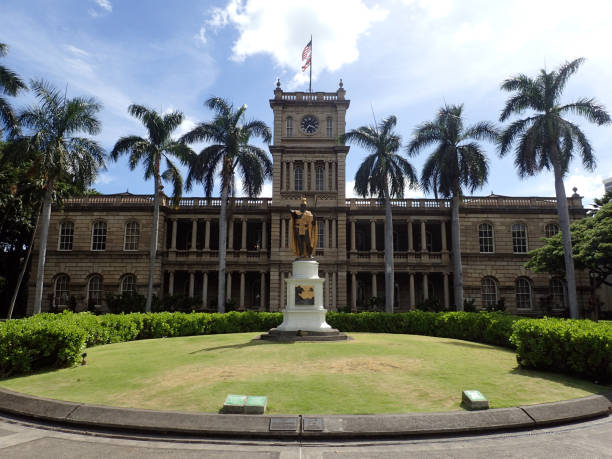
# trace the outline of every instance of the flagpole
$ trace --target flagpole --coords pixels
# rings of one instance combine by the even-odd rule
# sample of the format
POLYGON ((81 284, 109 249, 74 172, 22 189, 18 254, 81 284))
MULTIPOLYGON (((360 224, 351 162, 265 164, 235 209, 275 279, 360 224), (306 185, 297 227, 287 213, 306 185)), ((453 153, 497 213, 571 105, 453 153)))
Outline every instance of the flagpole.
POLYGON ((310 70, 309 87, 309 92, 312 93, 311 83, 312 83, 312 44, 312 34, 310 42, 311 44, 311 49, 310 66, 310 70))

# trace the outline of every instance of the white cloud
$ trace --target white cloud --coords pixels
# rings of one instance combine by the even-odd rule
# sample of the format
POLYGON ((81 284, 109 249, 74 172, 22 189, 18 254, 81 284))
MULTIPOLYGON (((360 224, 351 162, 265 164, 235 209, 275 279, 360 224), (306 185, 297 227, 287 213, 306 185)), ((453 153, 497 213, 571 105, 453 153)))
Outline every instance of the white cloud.
POLYGON ((109 12, 112 12, 112 5, 110 1, 108 0, 95 0, 95 3, 100 7, 105 10, 109 12))
POLYGON ((66 49, 71 53, 78 56, 82 57, 86 57, 90 55, 89 54, 88 52, 73 45, 66 45, 66 49))
POLYGON ((313 76, 314 80, 322 71, 334 71, 345 65, 355 61, 359 58, 358 39, 368 32, 373 23, 384 20, 389 12, 376 5, 368 7, 360 0, 304 0, 287 2, 283 0, 230 0, 224 8, 217 8, 213 10, 207 23, 213 30, 232 24, 239 32, 239 38, 234 42, 232 59, 239 62, 251 56, 262 53, 271 55, 277 65, 294 73, 289 87, 307 82, 306 72, 301 72, 301 51, 313 35, 313 76))
POLYGON ((112 12, 112 3, 108 0, 93 0, 93 3, 95 3, 94 7, 88 9, 88 14, 93 17, 97 17, 105 15, 112 12))
POLYGON ((603 177, 600 175, 587 175, 576 173, 568 176, 564 179, 564 183, 567 196, 570 196, 574 193, 573 188, 577 188, 577 193, 584 198, 583 201, 583 205, 588 205, 592 204, 593 200, 602 196, 605 191, 603 183, 603 177))
POLYGON ((201 26, 199 31, 195 36, 194 34, 194 39, 198 40, 201 44, 205 44, 207 43, 206 30, 205 26, 201 26))
POLYGON ((103 173, 99 175, 98 176, 93 184, 96 185, 105 185, 110 183, 114 181, 115 177, 107 173, 103 173))

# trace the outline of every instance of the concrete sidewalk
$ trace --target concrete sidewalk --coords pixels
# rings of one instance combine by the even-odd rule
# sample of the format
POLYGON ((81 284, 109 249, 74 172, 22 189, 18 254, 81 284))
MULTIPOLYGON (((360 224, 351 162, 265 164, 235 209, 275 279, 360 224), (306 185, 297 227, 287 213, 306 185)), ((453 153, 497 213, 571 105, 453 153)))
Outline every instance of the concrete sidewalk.
POLYGON ((553 403, 477 411, 456 411, 440 413, 425 413, 370 415, 244 415, 157 411, 100 406, 54 400, 19 393, 0 388, 0 411, 18 416, 95 429, 109 429, 121 431, 159 433, 170 433, 203 437, 257 438, 313 439, 373 438, 480 433, 532 428, 608 416, 612 411, 612 396, 597 395, 553 403))

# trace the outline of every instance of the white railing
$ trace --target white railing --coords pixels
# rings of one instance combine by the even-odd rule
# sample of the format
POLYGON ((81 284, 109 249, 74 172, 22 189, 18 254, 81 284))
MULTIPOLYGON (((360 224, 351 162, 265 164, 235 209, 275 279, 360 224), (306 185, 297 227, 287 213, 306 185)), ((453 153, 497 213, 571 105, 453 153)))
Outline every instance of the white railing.
MULTIPOLYGON (((112 195, 108 196, 100 195, 92 195, 75 198, 68 198, 63 200, 64 206, 144 206, 148 207, 153 205, 153 195, 112 195)), ((217 207, 221 207, 221 198, 186 197, 175 200, 170 197, 163 196, 161 200, 161 205, 176 208, 194 208, 217 207)), ((268 208, 271 204, 271 198, 228 198, 228 207, 253 208, 268 208)))

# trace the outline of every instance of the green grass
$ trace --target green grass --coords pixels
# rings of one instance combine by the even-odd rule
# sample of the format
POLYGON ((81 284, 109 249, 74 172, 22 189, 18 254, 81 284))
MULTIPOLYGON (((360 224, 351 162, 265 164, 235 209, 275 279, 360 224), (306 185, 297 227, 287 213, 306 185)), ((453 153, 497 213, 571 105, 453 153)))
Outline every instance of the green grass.
POLYGON ((227 394, 267 395, 269 413, 333 414, 388 413, 459 410, 462 389, 478 389, 489 399, 492 408, 556 401, 590 395, 610 388, 562 375, 518 369, 513 351, 477 343, 425 336, 353 333, 354 342, 278 344, 252 340, 258 333, 244 333, 136 341, 88 348, 88 365, 2 380, 0 385, 9 389, 50 398, 116 406, 168 410, 218 412, 227 394))

